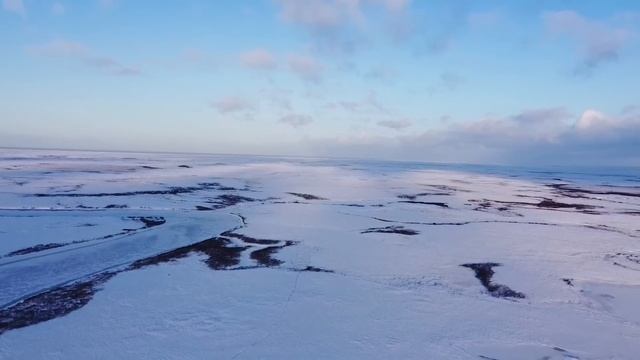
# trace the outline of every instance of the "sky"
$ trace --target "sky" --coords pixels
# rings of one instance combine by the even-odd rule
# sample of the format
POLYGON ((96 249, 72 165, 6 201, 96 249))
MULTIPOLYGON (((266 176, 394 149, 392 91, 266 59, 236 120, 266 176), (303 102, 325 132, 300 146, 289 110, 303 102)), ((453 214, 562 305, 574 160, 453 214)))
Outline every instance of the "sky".
POLYGON ((509 1, 483 0, 436 1, 428 0, 164 0, 0 0, 0 147, 16 147, 354 157, 419 161, 504 164, 640 165, 640 1, 537 0, 509 1))

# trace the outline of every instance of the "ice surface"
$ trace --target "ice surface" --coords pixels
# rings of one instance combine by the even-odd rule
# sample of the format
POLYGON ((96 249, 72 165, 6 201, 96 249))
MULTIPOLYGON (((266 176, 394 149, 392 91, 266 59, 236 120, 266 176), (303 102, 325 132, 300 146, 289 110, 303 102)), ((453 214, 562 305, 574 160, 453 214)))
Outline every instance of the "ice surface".
POLYGON ((2 150, 0 163, 0 327, 0 359, 272 359, 293 358, 338 359, 635 359, 640 351, 640 173, 633 169, 537 169, 300 158, 14 150, 2 150), (204 263, 210 255, 224 256, 225 245, 240 257, 226 266, 213 268, 204 263), (194 246, 206 239, 220 239, 221 249, 194 246), (62 305, 66 310, 48 317, 32 316, 34 307, 51 314, 62 305), (86 284, 100 274, 111 274, 92 285, 86 284), (32 319, 17 327, 15 316, 32 319), (54 298, 61 293, 75 298, 54 298))

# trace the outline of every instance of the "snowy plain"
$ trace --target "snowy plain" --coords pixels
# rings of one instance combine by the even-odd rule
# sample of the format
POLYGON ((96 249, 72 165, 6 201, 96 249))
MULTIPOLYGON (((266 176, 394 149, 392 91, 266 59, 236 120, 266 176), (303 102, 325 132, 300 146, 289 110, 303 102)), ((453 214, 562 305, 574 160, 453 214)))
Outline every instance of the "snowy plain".
POLYGON ((0 158, 0 359, 615 359, 640 358, 640 190, 640 171, 632 169, 541 169, 280 157, 85 152, 1 149, 0 158))

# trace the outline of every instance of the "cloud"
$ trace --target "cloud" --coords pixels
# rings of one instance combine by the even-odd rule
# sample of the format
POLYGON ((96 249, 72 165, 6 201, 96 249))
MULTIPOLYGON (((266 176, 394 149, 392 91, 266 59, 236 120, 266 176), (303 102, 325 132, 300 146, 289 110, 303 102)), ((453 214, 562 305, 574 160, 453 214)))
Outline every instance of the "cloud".
POLYGON ((27 15, 26 14, 26 9, 22 0, 3 0, 3 9, 9 12, 13 12, 23 16, 27 15))
POLYGON ((306 30, 313 37, 316 46, 324 50, 351 52, 365 42, 361 36, 372 25, 377 25, 377 21, 368 21, 368 17, 370 8, 383 9, 382 14, 391 20, 389 29, 394 36, 401 35, 407 30, 407 23, 404 16, 410 4, 410 0, 308 0, 304 1, 294 0, 274 0, 280 8, 279 18, 286 23, 296 25, 306 30))
POLYGON ((276 0, 275 2, 281 7, 280 16, 284 21, 302 25, 313 30, 322 30, 333 29, 351 24, 360 25, 365 21, 365 7, 369 5, 377 5, 392 14, 397 14, 403 12, 410 4, 411 0, 309 0, 305 1, 293 0, 276 0))
POLYGON ((251 111, 255 109, 253 103, 246 99, 240 97, 234 96, 228 96, 215 101, 211 105, 216 109, 217 109, 219 113, 223 114, 243 112, 251 111))
POLYGON ((396 130, 401 130, 410 127, 413 123, 407 120, 384 120, 382 121, 378 121, 377 124, 379 126, 389 128, 396 130))
POLYGON ((86 66, 99 69, 109 74, 121 76, 133 76, 140 75, 141 71, 138 68, 124 65, 118 61, 110 57, 100 56, 94 55, 88 47, 82 43, 57 39, 44 44, 28 47, 27 52, 37 56, 52 58, 64 58, 77 60, 86 66))
POLYGON ((105 71, 114 75, 125 76, 134 76, 142 74, 139 69, 134 67, 130 67, 126 66, 111 58, 107 57, 88 57, 84 59, 85 64, 101 69, 105 71))
POLYGON ((288 64, 290 71, 291 71, 302 79, 309 82, 318 82, 321 80, 324 68, 316 59, 310 56, 304 55, 290 55, 288 60, 288 64))
POLYGON ((245 66, 250 68, 262 70, 271 70, 277 67, 276 57, 270 52, 264 49, 255 49, 241 54, 240 59, 241 63, 245 66))
POLYGON ((291 0, 277 0, 276 2, 281 8, 280 16, 284 21, 301 25, 313 31, 317 31, 338 28, 346 23, 362 21, 362 15, 360 5, 360 1, 338 0, 309 0, 305 1, 291 0))
POLYGON ((52 4, 51 10, 52 14, 60 16, 65 14, 66 10, 63 4, 59 3, 60 2, 56 2, 52 4))
POLYGON ((588 74, 595 68, 604 63, 613 61, 619 58, 621 52, 632 36, 631 32, 625 29, 610 26, 604 23, 590 20, 573 11, 568 10, 560 11, 548 12, 543 15, 543 20, 548 31, 553 34, 569 38, 578 43, 581 48, 582 54, 581 62, 576 69, 576 74, 588 74))
POLYGON ((307 115, 295 114, 291 113, 293 114, 288 114, 280 118, 279 122, 289 125, 295 128, 301 127, 309 124, 314 121, 311 117, 307 115))
POLYGON ((359 156, 420 161, 484 163, 523 165, 625 165, 640 166, 640 111, 625 112, 618 116, 612 116, 593 109, 588 109, 576 117, 561 108, 527 110, 508 117, 493 117, 459 123, 446 122, 442 128, 430 130, 422 133, 382 137, 363 137, 319 140, 308 143, 315 155, 359 156))

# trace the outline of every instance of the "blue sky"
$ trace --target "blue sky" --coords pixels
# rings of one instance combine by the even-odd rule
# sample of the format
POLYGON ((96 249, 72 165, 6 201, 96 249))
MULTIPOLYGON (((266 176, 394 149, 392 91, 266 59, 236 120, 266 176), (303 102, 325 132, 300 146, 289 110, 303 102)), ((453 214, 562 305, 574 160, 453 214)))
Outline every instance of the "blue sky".
POLYGON ((360 0, 166 1, 134 0, 2 0, 0 19, 0 97, 0 146, 237 153, 348 156, 450 162, 640 165, 640 3, 636 1, 464 1, 360 0))

